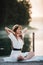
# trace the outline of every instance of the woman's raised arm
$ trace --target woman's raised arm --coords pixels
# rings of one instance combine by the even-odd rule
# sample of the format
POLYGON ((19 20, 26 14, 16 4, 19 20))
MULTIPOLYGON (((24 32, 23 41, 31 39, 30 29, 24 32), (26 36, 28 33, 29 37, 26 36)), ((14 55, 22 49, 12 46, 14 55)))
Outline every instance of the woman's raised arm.
POLYGON ((7 27, 5 27, 5 32, 6 30, 7 34, 13 33, 14 35, 14 32, 10 29, 7 27))
POLYGON ((24 36, 28 31, 28 28, 27 27, 22 30, 23 38, 24 36))

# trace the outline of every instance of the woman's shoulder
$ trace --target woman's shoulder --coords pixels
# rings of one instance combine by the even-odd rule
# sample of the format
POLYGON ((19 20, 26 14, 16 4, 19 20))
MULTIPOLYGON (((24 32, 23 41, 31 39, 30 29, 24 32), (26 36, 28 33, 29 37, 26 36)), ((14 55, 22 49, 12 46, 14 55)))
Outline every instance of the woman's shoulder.
POLYGON ((11 38, 15 38, 15 35, 14 34, 10 32, 11 33, 7 36, 10 38, 11 36, 11 38))

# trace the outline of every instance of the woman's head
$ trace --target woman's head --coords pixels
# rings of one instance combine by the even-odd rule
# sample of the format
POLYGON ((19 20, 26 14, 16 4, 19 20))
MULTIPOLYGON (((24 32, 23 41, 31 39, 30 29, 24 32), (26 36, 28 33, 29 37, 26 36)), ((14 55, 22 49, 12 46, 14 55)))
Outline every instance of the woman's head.
POLYGON ((17 24, 15 25, 14 25, 12 29, 15 33, 20 34, 22 29, 22 26, 17 24))

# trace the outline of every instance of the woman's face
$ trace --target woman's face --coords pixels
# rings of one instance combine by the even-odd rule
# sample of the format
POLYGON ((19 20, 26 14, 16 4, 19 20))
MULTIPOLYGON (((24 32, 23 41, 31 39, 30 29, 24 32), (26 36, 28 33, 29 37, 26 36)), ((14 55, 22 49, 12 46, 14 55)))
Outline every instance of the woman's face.
POLYGON ((21 32, 21 28, 19 26, 17 30, 16 29, 16 34, 19 34, 20 36, 21 32))

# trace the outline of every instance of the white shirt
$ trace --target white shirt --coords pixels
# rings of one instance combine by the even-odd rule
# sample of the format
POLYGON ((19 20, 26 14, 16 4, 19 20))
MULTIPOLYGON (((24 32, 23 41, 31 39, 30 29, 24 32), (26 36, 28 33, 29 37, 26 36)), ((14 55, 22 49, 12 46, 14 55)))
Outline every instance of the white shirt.
POLYGON ((18 38, 18 39, 17 41, 16 37, 11 33, 7 36, 11 39, 13 47, 18 49, 22 49, 24 43, 22 39, 18 38))

